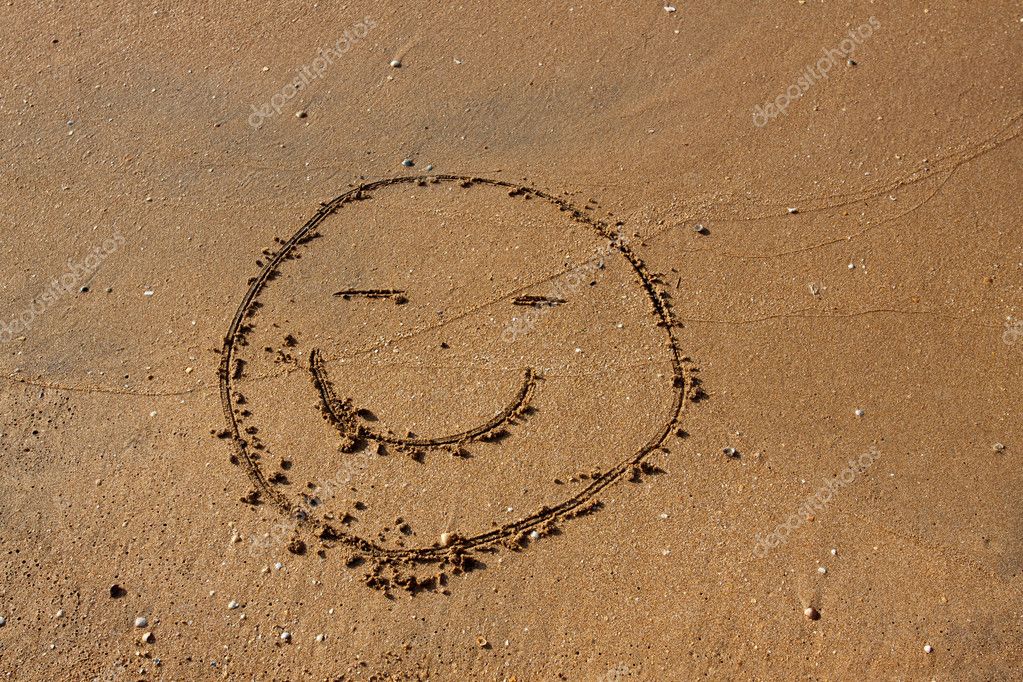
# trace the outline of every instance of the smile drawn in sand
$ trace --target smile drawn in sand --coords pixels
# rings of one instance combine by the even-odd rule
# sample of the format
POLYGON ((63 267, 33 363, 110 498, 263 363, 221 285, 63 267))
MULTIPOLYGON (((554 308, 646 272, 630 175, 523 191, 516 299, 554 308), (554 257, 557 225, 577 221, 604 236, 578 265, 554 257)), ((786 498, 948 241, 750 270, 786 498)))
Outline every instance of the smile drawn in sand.
MULTIPOLYGON (((423 589, 442 589, 448 574, 458 574, 474 567, 473 553, 523 548, 530 540, 554 532, 567 520, 595 511, 600 505, 598 493, 625 477, 638 480, 644 475, 661 471, 647 460, 656 452, 667 451, 666 442, 673 436, 685 436, 679 422, 687 403, 701 397, 694 369, 680 351, 667 295, 659 288, 660 281, 609 225, 589 215, 560 198, 532 188, 503 181, 460 175, 430 175, 392 178, 363 184, 321 205, 317 213, 287 240, 278 240, 276 251, 265 250, 259 274, 252 278, 224 339, 219 375, 222 402, 227 428, 218 434, 232 442, 231 462, 244 468, 253 486, 242 502, 271 505, 293 520, 296 531, 288 550, 302 555, 312 542, 321 556, 335 547, 346 554, 348 566, 370 564, 365 584, 389 592, 394 586, 413 592, 423 589), (316 518, 279 489, 286 476, 266 470, 266 447, 257 434, 260 430, 246 422, 251 415, 239 385, 248 370, 242 350, 253 337, 262 295, 280 275, 283 264, 301 257, 301 252, 326 229, 323 222, 355 202, 367 201, 388 188, 437 186, 484 187, 504 195, 506 201, 535 199, 550 204, 605 243, 608 257, 621 257, 648 303, 647 316, 663 333, 663 344, 672 372, 665 382, 672 394, 666 420, 644 444, 627 456, 614 458, 611 466, 588 477, 582 490, 517 520, 474 534, 444 533, 438 542, 420 547, 386 547, 339 524, 316 518), (425 577, 416 568, 431 565, 436 571, 425 577)), ((541 373, 533 367, 523 367, 518 389, 493 418, 470 428, 428 437, 398 435, 373 427, 374 414, 347 397, 342 397, 330 376, 322 349, 310 349, 307 369, 323 416, 335 430, 340 453, 353 453, 372 443, 404 453, 421 462, 426 451, 443 450, 462 456, 467 444, 503 441, 509 434, 508 428, 533 412, 532 402, 541 373)), ((392 304, 405 305, 410 294, 404 289, 347 289, 332 294, 347 301, 353 298, 386 299, 392 304)), ((510 304, 552 307, 568 303, 560 297, 508 296, 510 304)), ((285 346, 296 343, 289 333, 285 346)))

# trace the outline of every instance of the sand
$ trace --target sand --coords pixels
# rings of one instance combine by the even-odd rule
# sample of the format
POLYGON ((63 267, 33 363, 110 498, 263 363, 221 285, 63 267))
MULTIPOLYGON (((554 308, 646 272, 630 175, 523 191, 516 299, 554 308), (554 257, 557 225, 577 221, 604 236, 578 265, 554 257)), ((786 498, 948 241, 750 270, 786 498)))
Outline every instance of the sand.
POLYGON ((0 197, 4 226, 0 308, 0 675, 9 680, 359 680, 1018 679, 1023 668, 1023 546, 1020 406, 1023 375, 1023 225, 1020 221, 1023 17, 1017 4, 802 3, 365 4, 288 3, 169 7, 105 2, 47 9, 17 2, 0 8, 0 197))

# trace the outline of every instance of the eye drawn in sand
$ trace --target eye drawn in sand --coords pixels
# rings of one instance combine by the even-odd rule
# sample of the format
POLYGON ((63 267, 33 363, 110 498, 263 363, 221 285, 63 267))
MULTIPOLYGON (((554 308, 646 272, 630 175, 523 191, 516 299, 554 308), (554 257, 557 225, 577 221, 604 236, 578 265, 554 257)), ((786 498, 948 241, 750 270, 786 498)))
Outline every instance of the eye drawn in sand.
POLYGON ((600 494, 613 484, 656 474, 673 438, 682 437, 681 418, 687 404, 700 396, 694 369, 681 352, 667 293, 615 228, 558 197, 509 182, 454 174, 385 179, 356 187, 326 203, 294 234, 266 250, 226 333, 219 374, 232 461, 246 471, 252 486, 242 502, 273 506, 294 523, 291 552, 339 553, 349 567, 363 567, 365 584, 383 590, 444 590, 449 577, 485 565, 483 557, 503 549, 518 550, 601 506, 600 494), (524 339, 509 343, 499 332, 518 306, 545 309, 545 319, 524 339), (603 257, 571 291, 548 290, 590 248, 603 257), (324 491, 318 483, 339 468, 358 472, 342 481, 344 489, 324 491))

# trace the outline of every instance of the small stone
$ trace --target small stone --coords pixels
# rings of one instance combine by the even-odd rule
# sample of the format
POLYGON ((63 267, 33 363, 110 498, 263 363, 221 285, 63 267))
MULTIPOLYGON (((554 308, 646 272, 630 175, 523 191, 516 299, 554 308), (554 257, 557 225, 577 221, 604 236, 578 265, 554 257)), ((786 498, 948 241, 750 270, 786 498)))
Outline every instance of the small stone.
POLYGON ((452 542, 454 538, 454 534, 450 532, 442 532, 439 539, 441 547, 445 547, 449 546, 452 542))
POLYGON ((696 224, 693 229, 695 233, 702 235, 707 235, 709 232, 707 228, 702 224, 696 224))
POLYGON ((425 168, 426 171, 428 172, 433 170, 433 166, 432 164, 428 164, 425 168))
POLYGON ((326 639, 324 634, 317 634, 315 638, 316 643, 317 642, 322 642, 326 639))
POLYGON ((402 166, 407 167, 412 167, 414 166, 414 162, 412 159, 406 158, 401 163, 402 166))
POLYGON ((827 568, 823 566, 819 566, 817 570, 819 574, 823 575, 827 573, 827 568))
POLYGON ((280 639, 285 642, 290 642, 290 641, 292 637, 291 633, 287 631, 283 631, 280 636, 280 639))
POLYGON ((795 207, 788 207, 787 210, 788 214, 797 214, 799 213, 799 209, 795 207))
POLYGON ((295 112, 295 116, 298 118, 302 119, 307 117, 308 113, 304 110, 300 110, 295 112))
POLYGON ((534 530, 529 533, 529 537, 534 541, 539 539, 540 538, 540 534, 535 530, 534 530))
POLYGON ((61 609, 56 612, 55 617, 55 618, 60 619, 64 617, 65 613, 63 609, 61 609))
POLYGON ((831 555, 833 556, 837 556, 837 550, 836 548, 832 548, 830 551, 831 555))
POLYGON ((855 416, 859 417, 863 417, 865 413, 864 409, 859 408, 854 411, 855 416))
POLYGON ((476 641, 477 645, 481 648, 489 648, 489 643, 486 638, 482 636, 477 636, 476 641))
POLYGON ((848 267, 849 270, 853 270, 856 267, 854 263, 850 262, 847 267, 848 267))
POLYGON ((283 564, 280 562, 276 562, 274 565, 275 570, 280 570, 283 568, 283 564))
POLYGON ((0 627, 2 627, 6 625, 6 618, 0 616, 0 627))
POLYGON ((804 616, 809 620, 816 620, 820 618, 819 612, 813 607, 808 606, 804 610, 804 616))
POLYGON ((857 62, 851 58, 847 60, 847 65, 851 67, 853 67, 857 66, 857 62))
POLYGON ((150 631, 148 631, 143 634, 142 639, 143 643, 151 644, 155 642, 155 635, 150 631))
POLYGON ((134 620, 134 626, 138 628, 142 628, 148 626, 148 621, 146 617, 140 616, 134 620))
POLYGON ((82 286, 80 289, 80 293, 88 293, 90 289, 89 288, 88 286, 82 286))
POLYGON ((228 602, 227 608, 233 610, 239 608, 240 604, 236 601, 232 600, 228 602))
POLYGON ((923 648, 924 652, 928 654, 932 653, 933 652, 933 648, 930 644, 926 644, 923 648))
POLYGON ((393 68, 400 68, 402 64, 401 65, 401 61, 397 59, 394 59, 390 61, 390 66, 393 68))
POLYGON ((146 290, 143 295, 147 297, 149 297, 153 296, 155 292, 152 290, 146 290))
POLYGON ((730 458, 734 459, 738 459, 740 456, 739 452, 733 447, 724 447, 723 450, 723 454, 730 458))
POLYGON ((992 449, 996 452, 1001 452, 1005 450, 1005 445, 999 442, 993 444, 992 449))

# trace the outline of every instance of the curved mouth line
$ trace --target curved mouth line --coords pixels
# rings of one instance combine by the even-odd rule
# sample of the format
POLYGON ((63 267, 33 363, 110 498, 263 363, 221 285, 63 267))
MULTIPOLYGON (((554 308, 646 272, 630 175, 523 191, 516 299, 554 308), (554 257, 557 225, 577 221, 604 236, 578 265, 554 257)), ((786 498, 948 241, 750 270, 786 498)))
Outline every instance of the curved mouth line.
POLYGON ((367 440, 403 448, 453 447, 457 449, 471 442, 490 442, 499 440, 508 435, 507 427, 534 411, 529 403, 536 383, 536 375, 532 368, 525 368, 523 381, 514 399, 489 421, 465 431, 441 436, 422 438, 413 436, 401 437, 375 431, 366 424, 366 420, 359 414, 366 412, 355 407, 350 398, 339 398, 329 377, 319 349, 310 351, 309 368, 314 386, 319 394, 321 411, 325 419, 331 422, 342 438, 341 451, 348 452, 358 450, 367 440))

